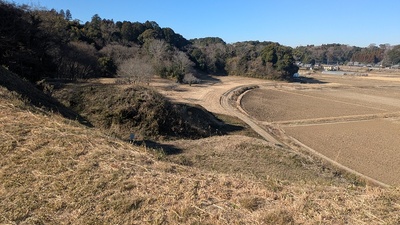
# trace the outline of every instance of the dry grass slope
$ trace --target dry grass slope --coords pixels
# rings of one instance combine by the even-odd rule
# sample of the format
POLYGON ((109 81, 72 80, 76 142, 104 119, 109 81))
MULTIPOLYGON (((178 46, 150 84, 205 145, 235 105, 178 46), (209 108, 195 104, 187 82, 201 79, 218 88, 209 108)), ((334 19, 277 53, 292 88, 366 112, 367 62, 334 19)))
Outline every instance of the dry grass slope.
POLYGON ((19 96, 0 86, 0 223, 5 224, 320 224, 400 224, 400 190, 375 187, 345 186, 284 183, 278 190, 251 178, 236 178, 229 175, 206 171, 157 160, 150 149, 134 146, 105 135, 95 128, 89 128, 55 114, 44 113, 21 100, 19 96))
POLYGON ((179 154, 168 155, 166 159, 179 164, 199 168, 207 171, 226 174, 238 177, 247 177, 258 181, 267 185, 272 189, 280 189, 289 183, 302 183, 324 185, 346 186, 351 185, 364 185, 363 181, 323 163, 317 159, 312 157, 287 148, 277 148, 272 144, 261 139, 237 135, 228 135, 224 136, 218 136, 191 141, 179 140, 166 142, 170 145, 177 146, 182 150, 179 154))
POLYGON ((81 123, 90 126, 92 125, 84 118, 72 110, 66 107, 55 99, 45 94, 37 88, 32 84, 23 80, 17 75, 8 71, 8 70, 1 66, 0 67, 0 86, 6 87, 9 90, 18 93, 26 101, 35 106, 39 108, 45 109, 47 111, 56 112, 67 118, 80 121, 81 123))

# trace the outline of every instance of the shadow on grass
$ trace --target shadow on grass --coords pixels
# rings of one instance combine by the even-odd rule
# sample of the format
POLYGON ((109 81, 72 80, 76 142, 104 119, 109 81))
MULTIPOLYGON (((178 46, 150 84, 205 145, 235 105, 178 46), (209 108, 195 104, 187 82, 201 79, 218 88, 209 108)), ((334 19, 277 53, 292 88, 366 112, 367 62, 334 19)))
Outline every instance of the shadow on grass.
POLYGON ((325 82, 311 77, 298 77, 296 78, 291 78, 287 81, 289 82, 292 83, 296 83, 313 84, 325 84, 329 82, 325 82))
POLYGON ((94 126, 85 118, 78 113, 70 109, 64 105, 54 98, 46 94, 35 86, 35 85, 29 82, 24 80, 17 75, 7 70, 0 66, 0 86, 3 86, 9 90, 17 93, 25 100, 31 104, 39 108, 44 108, 46 111, 51 112, 59 113, 64 117, 71 120, 76 120, 80 123, 84 125, 90 127, 94 126))
POLYGON ((167 155, 174 155, 182 153, 182 149, 179 149, 172 145, 165 144, 161 144, 154 141, 148 140, 144 140, 142 141, 135 141, 134 144, 140 146, 145 146, 156 150, 160 150, 167 155))
POLYGON ((219 83, 221 82, 220 79, 217 78, 217 76, 213 76, 209 74, 205 73, 200 73, 196 74, 196 77, 202 81, 199 83, 219 83))
POLYGON ((220 130, 221 130, 223 134, 228 134, 234 132, 243 131, 245 128, 243 126, 230 124, 225 124, 221 126, 220 130))
MULTIPOLYGON (((149 140, 142 140, 138 141, 134 141, 133 144, 139 146, 145 146, 148 148, 154 149, 154 150, 162 152, 167 155, 175 155, 180 154, 184 151, 183 150, 176 147, 177 146, 166 144, 162 144, 155 141, 149 140)), ((213 136, 219 136, 241 131, 245 129, 243 126, 227 124, 223 124, 219 129, 216 129, 216 132, 210 132, 210 137, 213 136)))

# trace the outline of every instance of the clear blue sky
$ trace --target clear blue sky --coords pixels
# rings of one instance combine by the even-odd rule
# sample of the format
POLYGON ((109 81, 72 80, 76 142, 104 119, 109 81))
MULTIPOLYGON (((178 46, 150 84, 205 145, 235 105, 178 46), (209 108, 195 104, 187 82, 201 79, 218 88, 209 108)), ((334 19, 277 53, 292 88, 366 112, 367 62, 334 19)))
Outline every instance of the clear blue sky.
POLYGON ((18 4, 25 4, 44 7, 48 9, 62 10, 70 9, 73 19, 78 19, 84 22, 89 21, 94 14, 98 14, 101 18, 119 21, 145 22, 147 20, 156 22, 162 27, 169 27, 187 39, 207 37, 220 37, 228 43, 251 40, 266 41, 272 41, 293 47, 311 44, 317 45, 333 43, 337 43, 365 47, 371 44, 387 44, 396 45, 400 44, 400 0, 338 0, 332 1, 302 0, 204 0, 198 1, 186 0, 80 0, 13 0, 18 4))

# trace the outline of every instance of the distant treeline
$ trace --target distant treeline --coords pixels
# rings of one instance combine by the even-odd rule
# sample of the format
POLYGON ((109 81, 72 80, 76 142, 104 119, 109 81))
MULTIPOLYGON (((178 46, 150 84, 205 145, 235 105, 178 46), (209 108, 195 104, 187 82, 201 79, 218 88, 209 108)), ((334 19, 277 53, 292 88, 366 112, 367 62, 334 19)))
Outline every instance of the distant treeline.
POLYGON ((208 73, 218 75, 238 75, 274 79, 285 79, 299 69, 294 62, 301 61, 306 63, 317 62, 341 62, 356 61, 368 63, 384 62, 393 64, 400 63, 400 47, 384 45, 361 48, 337 44, 318 46, 309 46, 293 48, 270 42, 251 41, 228 44, 218 37, 211 37, 188 40, 170 28, 162 28, 154 21, 139 22, 117 21, 102 18, 96 14, 87 22, 83 24, 78 20, 74 20, 70 11, 66 10, 57 11, 30 7, 26 5, 18 5, 0 0, 0 65, 32 81, 48 78, 81 79, 96 77, 111 77, 116 76, 127 77, 134 82, 148 82, 149 78, 154 75, 173 78, 180 82, 191 82, 196 80, 196 73, 208 73))
POLYGON ((326 44, 328 45, 317 46, 311 45, 305 46, 301 46, 294 49, 293 53, 295 58, 299 61, 303 63, 316 64, 314 63, 329 64, 344 64, 350 62, 357 62, 365 64, 378 64, 384 66, 389 66, 394 65, 400 63, 400 45, 394 46, 387 44, 381 44, 378 46, 372 44, 365 48, 358 47, 340 44, 326 44))

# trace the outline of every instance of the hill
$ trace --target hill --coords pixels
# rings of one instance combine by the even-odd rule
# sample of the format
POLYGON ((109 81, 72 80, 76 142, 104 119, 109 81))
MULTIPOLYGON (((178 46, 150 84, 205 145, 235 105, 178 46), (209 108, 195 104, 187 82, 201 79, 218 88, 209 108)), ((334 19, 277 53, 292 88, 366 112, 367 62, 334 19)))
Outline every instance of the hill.
MULTIPOLYGON (((354 185, 351 180, 329 184, 318 181, 294 182, 287 180, 250 175, 252 169, 259 165, 248 164, 247 173, 237 173, 233 171, 209 170, 162 161, 156 150, 134 145, 106 135, 98 129, 88 127, 43 108, 39 108, 28 101, 17 92, 1 86, 0 91, 0 187, 0 223, 11 224, 82 224, 95 223, 118 224, 312 224, 319 223, 342 224, 348 223, 355 224, 398 224, 400 220, 398 213, 400 194, 397 188, 387 189, 376 187, 354 185)), ((243 142, 236 136, 206 138, 200 143, 189 141, 185 143, 188 148, 201 148, 226 138, 230 144, 239 150, 249 152, 254 148, 275 150, 254 139, 248 138, 243 142), (235 144, 228 139, 236 139, 235 144)), ((13 76, 5 69, 0 79, 3 85, 5 75, 13 76)), ((214 167, 224 168, 221 162, 214 161, 214 167)), ((220 156, 226 153, 216 152, 220 156)), ((266 174, 274 172, 265 170, 266 174)), ((241 157, 249 157, 246 153, 241 157)), ((281 169, 286 170, 283 164, 281 169)))
POLYGON ((102 129, 110 135, 114 135, 122 139, 128 139, 130 133, 134 133, 139 140, 147 139, 174 138, 199 138, 217 134, 224 134, 228 127, 206 110, 197 105, 177 104, 172 103, 153 89, 144 86, 136 85, 103 84, 87 82, 69 84, 60 89, 53 91, 53 96, 75 111, 86 117, 92 123, 97 127, 102 129))

